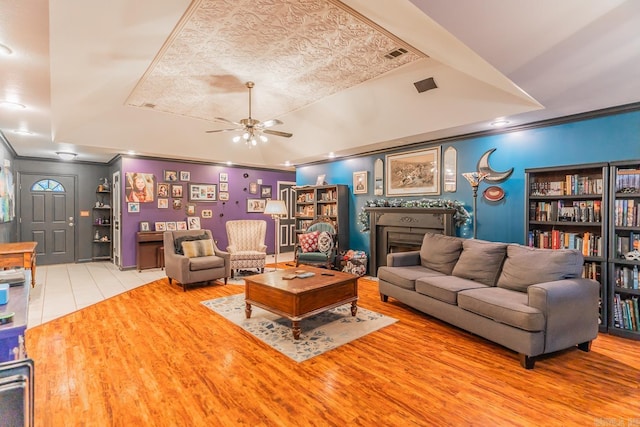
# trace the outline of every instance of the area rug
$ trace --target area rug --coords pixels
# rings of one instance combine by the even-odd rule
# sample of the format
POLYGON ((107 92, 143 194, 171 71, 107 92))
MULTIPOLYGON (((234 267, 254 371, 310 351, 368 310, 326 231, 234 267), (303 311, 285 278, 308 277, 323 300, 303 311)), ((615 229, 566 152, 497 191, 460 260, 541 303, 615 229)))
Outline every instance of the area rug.
POLYGON ((396 319, 359 307, 356 316, 351 315, 351 304, 346 304, 300 321, 301 335, 299 340, 294 340, 291 327, 291 321, 255 306, 252 307, 252 314, 250 319, 245 319, 245 310, 244 293, 206 301, 201 303, 283 354, 298 362, 304 361, 357 339, 396 322, 396 319))

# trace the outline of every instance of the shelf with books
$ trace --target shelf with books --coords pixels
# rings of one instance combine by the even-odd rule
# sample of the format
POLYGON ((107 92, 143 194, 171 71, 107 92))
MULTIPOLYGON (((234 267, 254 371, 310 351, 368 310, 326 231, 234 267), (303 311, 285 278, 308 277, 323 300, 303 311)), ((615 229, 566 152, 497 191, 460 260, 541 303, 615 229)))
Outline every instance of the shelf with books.
POLYGON ((609 167, 607 163, 596 163, 545 168, 526 169, 526 188, 528 189, 526 197, 526 242, 529 246, 550 249, 575 249, 580 251, 584 256, 583 276, 597 281, 601 284, 600 299, 600 331, 606 331, 608 327, 608 290, 607 285, 608 273, 608 199, 609 167))
POLYGON ((638 310, 640 295, 639 275, 640 259, 640 159, 635 161, 613 162, 610 169, 610 202, 611 210, 609 266, 610 300, 610 320, 609 331, 614 334, 629 338, 640 340, 640 314, 638 310))
POLYGON ((308 186, 294 187, 296 194, 296 232, 299 234, 304 232, 311 222, 321 216, 327 216, 334 220, 338 226, 338 240, 341 245, 348 245, 349 237, 349 191, 347 185, 323 185, 319 186, 308 186))

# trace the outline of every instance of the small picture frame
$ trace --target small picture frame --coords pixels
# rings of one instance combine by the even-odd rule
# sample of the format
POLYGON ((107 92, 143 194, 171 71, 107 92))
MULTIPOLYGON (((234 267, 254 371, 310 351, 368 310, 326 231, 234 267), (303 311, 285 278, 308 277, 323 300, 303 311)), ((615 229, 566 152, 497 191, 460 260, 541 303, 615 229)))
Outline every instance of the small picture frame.
POLYGON ((176 230, 187 230, 187 222, 185 221, 177 221, 176 224, 176 230))
POLYGON ((140 203, 138 202, 128 202, 127 209, 129 213, 139 213, 140 211, 140 203))
POLYGON ((266 201, 268 200, 260 198, 262 199, 247 199, 247 213, 260 213, 264 212, 266 205, 266 201))
POLYGON ((252 194, 257 194, 258 192, 258 184, 255 182, 251 182, 249 185, 249 193, 252 194))
POLYGON ((263 198, 272 198, 272 186, 270 185, 261 185, 260 188, 260 197, 263 198))
POLYGON ((165 231, 166 229, 166 222, 155 222, 154 227, 155 225, 155 231, 165 231))
POLYGON ((150 223, 147 221, 142 221, 139 223, 140 227, 140 231, 142 232, 146 232, 150 231, 150 223))
POLYGON ((179 174, 180 180, 181 181, 190 181, 190 171, 180 171, 180 176, 179 174))
POLYGON ((193 204, 186 204, 185 207, 186 214, 189 216, 191 216, 195 215, 195 207, 197 207, 193 204))
POLYGON ((176 170, 164 170, 163 174, 164 178, 164 181, 170 182, 174 182, 178 180, 178 175, 176 170))
POLYGON ((175 221, 170 221, 166 222, 166 230, 169 231, 174 231, 177 229, 177 225, 175 221))
POLYGON ((219 200, 222 201, 228 201, 229 199, 229 193, 227 192, 220 192, 219 195, 219 200))
POLYGON ((228 192, 229 190, 229 186, 228 182, 221 182, 219 185, 219 191, 222 192, 228 192))
POLYGON ((158 208, 161 209, 167 209, 168 207, 168 199, 166 198, 159 198, 158 201, 158 208))
POLYGON ((199 230, 201 229, 200 222, 200 218, 198 217, 192 217, 187 220, 188 229, 191 230, 199 230))
POLYGON ((165 198, 169 197, 169 184, 165 183, 158 183, 157 193, 157 197, 160 198, 165 198))
POLYGON ((368 179, 368 172, 366 171, 353 172, 353 194, 368 194, 368 187, 367 183, 368 179))
POLYGON ((178 210, 182 209, 182 200, 180 199, 173 199, 172 204, 174 210, 178 210))
POLYGON ((221 183, 224 182, 228 182, 228 173, 224 172, 221 172, 219 175, 219 180, 221 183))
POLYGON ((183 196, 183 185, 181 184, 171 184, 171 196, 174 198, 182 198, 183 196))
POLYGON ((326 179, 326 174, 322 174, 317 176, 316 185, 325 185, 327 184, 326 179))
POLYGON ((202 210, 201 215, 203 219, 207 218, 211 218, 213 217, 213 213, 211 209, 204 209, 206 210, 202 210))

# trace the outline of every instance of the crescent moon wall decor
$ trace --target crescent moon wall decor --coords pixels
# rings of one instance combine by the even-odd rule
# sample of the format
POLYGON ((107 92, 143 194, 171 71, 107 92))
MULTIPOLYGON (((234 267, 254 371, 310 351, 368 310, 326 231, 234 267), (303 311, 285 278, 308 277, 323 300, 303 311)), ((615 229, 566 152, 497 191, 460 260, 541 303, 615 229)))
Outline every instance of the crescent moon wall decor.
POLYGON ((497 148, 493 148, 484 153, 479 160, 477 164, 477 168, 478 172, 485 173, 489 174, 485 177, 485 181, 496 183, 502 182, 506 180, 513 173, 514 169, 513 167, 506 171, 502 172, 496 171, 491 168, 489 164, 489 157, 497 148))

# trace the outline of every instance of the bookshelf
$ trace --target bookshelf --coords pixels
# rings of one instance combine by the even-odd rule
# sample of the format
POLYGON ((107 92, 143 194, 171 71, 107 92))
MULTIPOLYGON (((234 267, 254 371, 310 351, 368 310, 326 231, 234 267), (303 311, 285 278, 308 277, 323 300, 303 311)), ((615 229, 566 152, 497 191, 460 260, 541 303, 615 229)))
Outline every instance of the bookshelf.
POLYGON ((92 238, 93 245, 92 256, 92 260, 96 261, 101 260, 111 260, 112 256, 112 245, 111 210, 110 202, 111 200, 111 191, 98 189, 96 192, 97 203, 92 209, 92 221, 93 225, 92 238))
POLYGON ((628 338, 640 340, 640 322, 639 303, 640 295, 638 273, 640 266, 640 260, 630 259, 625 259, 625 255, 635 249, 640 250, 640 187, 640 160, 620 162, 612 162, 610 169, 610 203, 611 209, 609 267, 609 281, 610 285, 609 298, 610 304, 609 311, 610 315, 609 328, 610 333, 628 338))
POLYGON ((320 216, 328 216, 338 224, 338 241, 343 248, 347 247, 349 240, 349 190, 347 185, 323 185, 321 186, 310 186, 294 187, 296 195, 295 213, 296 211, 295 224, 297 234, 303 233, 311 222, 320 216))
POLYGON ((528 246, 551 249, 579 249, 584 257, 583 276, 596 280, 601 283, 600 298, 600 331, 608 331, 608 294, 607 290, 608 246, 608 197, 609 167, 607 163, 589 164, 530 169, 525 169, 526 185, 528 190, 526 194, 526 221, 525 242, 528 246))

